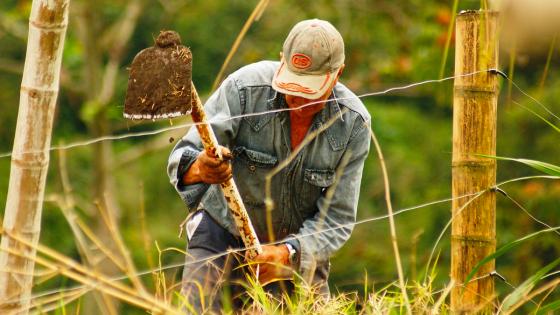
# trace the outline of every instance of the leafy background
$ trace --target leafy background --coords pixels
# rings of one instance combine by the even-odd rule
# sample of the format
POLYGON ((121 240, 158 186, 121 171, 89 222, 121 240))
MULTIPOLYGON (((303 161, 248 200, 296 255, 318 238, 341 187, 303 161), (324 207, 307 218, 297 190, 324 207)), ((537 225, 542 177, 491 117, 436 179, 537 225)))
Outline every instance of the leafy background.
MULTIPOLYGON (((194 80, 201 94, 206 97, 228 51, 257 1, 236 0, 226 1, 214 0, 100 1, 73 0, 64 52, 61 87, 53 133, 52 144, 67 144, 100 136, 167 127, 169 122, 130 123, 121 118, 127 78, 127 67, 138 51, 152 44, 160 29, 176 29, 194 54, 194 80), (131 2, 140 6, 130 39, 120 39, 119 31, 131 2), (110 85, 115 89, 107 100, 100 97, 107 65, 117 59, 117 73, 110 85)), ((303 19, 318 17, 332 22, 341 31, 346 43, 346 69, 341 81, 359 94, 438 77, 443 63, 444 76, 453 75, 453 43, 446 61, 444 55, 449 26, 454 17, 452 1, 422 0, 292 1, 271 1, 259 20, 252 25, 227 69, 227 74, 245 64, 264 59, 277 59, 284 38, 292 25, 303 19)), ((106 142, 101 145, 83 146, 66 151, 67 167, 79 215, 101 235, 102 228, 94 202, 107 191, 113 199, 120 229, 139 269, 151 268, 158 255, 154 240, 162 248, 184 248, 186 242, 176 236, 187 211, 167 179, 166 162, 173 143, 185 130, 174 133, 106 142), (140 227, 143 206, 151 245, 146 249, 140 227)), ((383 148, 390 176, 394 208, 398 209, 450 197, 451 176, 452 81, 363 99, 373 118, 373 127, 383 148)), ((539 31, 538 41, 528 37, 515 38, 516 15, 505 9, 500 67, 521 86, 556 113, 560 113, 560 78, 558 50, 555 46, 555 32, 539 31)), ((559 122, 506 82, 502 80, 498 119, 498 155, 539 160, 558 165, 560 156, 559 135, 540 119, 512 101, 538 112, 554 123, 559 122)), ((387 221, 381 220, 356 226, 351 239, 332 259, 331 289, 343 292, 362 289, 365 277, 378 288, 397 280, 387 221)), ((0 152, 9 152, 12 148, 25 50, 30 1, 3 0, 0 4, 0 100, 0 152)), ((450 203, 444 203, 399 215, 396 219, 401 254, 409 281, 422 280, 428 257, 438 235, 450 217, 450 203)), ((63 192, 60 175, 60 153, 52 151, 43 213, 41 242, 79 260, 74 238, 55 198, 63 192)), ((549 233, 526 243, 496 260, 497 271, 515 286, 560 255, 559 235, 549 233)), ((559 226, 560 181, 530 180, 504 186, 505 190, 538 218, 552 226, 559 226)), ((386 214, 383 183, 377 156, 373 150, 366 162, 359 207, 359 219, 386 214)), ((498 246, 543 228, 507 199, 498 196, 497 215, 498 246)), ((439 256, 436 285, 444 286, 449 279, 450 243, 447 235, 438 246, 439 256)), ((539 173, 533 169, 510 161, 499 161, 498 181, 539 173)), ((0 163, 0 204, 5 204, 8 187, 10 158, 1 158, 0 163)), ((69 280, 55 278, 40 285, 35 291, 71 285, 69 280)), ((183 255, 174 251, 162 253, 162 265, 182 262, 183 255)), ((481 8, 480 1, 458 1, 458 10, 481 8)), ((501 297, 513 290, 498 279, 496 285, 501 297)), ((181 268, 169 269, 169 277, 178 279, 181 268)), ((184 123, 188 119, 175 119, 172 124, 184 123)), ((509 1, 490 4, 498 7, 509 1)), ((141 312, 127 307, 126 312, 141 312)))

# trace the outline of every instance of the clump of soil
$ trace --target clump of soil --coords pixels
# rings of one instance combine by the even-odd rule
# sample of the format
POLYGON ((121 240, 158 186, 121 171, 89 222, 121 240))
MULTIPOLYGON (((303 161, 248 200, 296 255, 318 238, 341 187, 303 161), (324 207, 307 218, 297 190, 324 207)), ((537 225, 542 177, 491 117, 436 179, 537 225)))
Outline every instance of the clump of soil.
POLYGON ((191 110, 192 55, 189 49, 181 44, 179 33, 172 31, 161 31, 154 46, 143 50, 136 55, 130 68, 127 93, 125 101, 124 117, 130 119, 161 119, 190 114, 191 110))

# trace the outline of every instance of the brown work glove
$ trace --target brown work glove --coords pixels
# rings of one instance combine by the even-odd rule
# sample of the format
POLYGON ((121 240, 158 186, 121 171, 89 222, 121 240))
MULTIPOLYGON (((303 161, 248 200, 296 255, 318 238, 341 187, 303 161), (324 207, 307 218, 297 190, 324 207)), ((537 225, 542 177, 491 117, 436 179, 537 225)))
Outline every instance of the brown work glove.
POLYGON ((223 146, 219 146, 224 160, 211 156, 204 150, 199 154, 195 162, 192 164, 183 177, 183 182, 187 185, 201 182, 211 184, 219 184, 229 180, 232 176, 232 167, 230 161, 232 159, 232 155, 229 149, 223 146))

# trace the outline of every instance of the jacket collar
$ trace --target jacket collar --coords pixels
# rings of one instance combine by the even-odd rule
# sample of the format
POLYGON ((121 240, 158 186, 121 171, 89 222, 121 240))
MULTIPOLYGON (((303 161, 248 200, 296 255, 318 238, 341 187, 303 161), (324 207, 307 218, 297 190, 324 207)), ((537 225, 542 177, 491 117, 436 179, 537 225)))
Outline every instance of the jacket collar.
MULTIPOLYGON (((327 102, 325 107, 318 113, 314 116, 311 128, 314 130, 321 128, 324 124, 329 122, 332 119, 339 119, 344 121, 340 106, 333 91, 327 102)), ((345 147, 344 137, 341 133, 340 126, 336 128, 337 122, 335 122, 323 132, 325 137, 327 138, 332 150, 336 151, 341 150, 345 147)), ((287 108, 287 103, 286 105, 284 94, 274 91, 272 88, 273 94, 269 99, 269 108, 274 109, 287 108)), ((271 118, 265 118, 266 114, 262 119, 266 119, 267 123, 271 118)))

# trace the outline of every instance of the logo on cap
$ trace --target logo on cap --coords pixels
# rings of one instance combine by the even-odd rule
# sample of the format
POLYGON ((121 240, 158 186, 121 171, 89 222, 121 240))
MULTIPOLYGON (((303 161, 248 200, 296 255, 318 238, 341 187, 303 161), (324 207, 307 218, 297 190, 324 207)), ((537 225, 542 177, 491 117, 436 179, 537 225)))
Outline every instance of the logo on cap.
POLYGON ((294 67, 300 69, 305 69, 310 67, 312 62, 311 58, 306 55, 299 53, 292 55, 291 62, 294 67))

